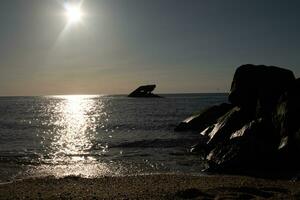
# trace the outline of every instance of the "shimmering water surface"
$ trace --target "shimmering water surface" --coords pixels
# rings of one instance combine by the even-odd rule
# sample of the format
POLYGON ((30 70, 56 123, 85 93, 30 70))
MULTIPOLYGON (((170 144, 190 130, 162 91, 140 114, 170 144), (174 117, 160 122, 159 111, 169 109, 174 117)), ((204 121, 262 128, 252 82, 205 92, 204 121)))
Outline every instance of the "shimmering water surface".
POLYGON ((226 102, 227 94, 179 94, 175 95, 163 95, 166 97, 150 99, 144 98, 135 99, 120 95, 116 96, 106 96, 102 95, 88 96, 79 95, 69 96, 21 97, 0 97, 0 182, 18 178, 37 176, 53 176, 60 177, 68 175, 73 175, 87 177, 94 177, 106 175, 127 175, 145 173, 171 173, 175 172, 190 173, 200 173, 205 166, 199 157, 188 154, 188 148, 196 142, 198 136, 194 133, 177 133, 173 131, 176 125, 191 114, 197 112, 210 105, 226 102))

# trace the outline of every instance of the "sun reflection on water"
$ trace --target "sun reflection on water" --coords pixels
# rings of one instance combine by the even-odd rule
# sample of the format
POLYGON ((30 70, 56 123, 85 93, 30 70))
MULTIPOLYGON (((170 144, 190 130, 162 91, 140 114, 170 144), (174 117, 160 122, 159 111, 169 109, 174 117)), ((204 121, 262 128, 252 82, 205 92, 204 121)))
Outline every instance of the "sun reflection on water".
POLYGON ((38 170, 40 173, 58 176, 75 175, 80 175, 86 177, 110 173, 110 170, 106 164, 100 162, 90 153, 90 149, 92 148, 96 133, 97 123, 100 119, 103 113, 104 104, 101 100, 100 96, 84 95, 69 95, 65 96, 54 96, 50 97, 53 103, 47 107, 47 112, 51 112, 50 126, 54 128, 48 134, 50 135, 49 142, 45 141, 45 149, 47 150, 49 166, 41 166, 38 170))
POLYGON ((86 113, 90 112, 94 105, 94 101, 92 99, 88 99, 84 96, 64 96, 65 100, 62 105, 58 108, 62 113, 61 118, 57 122, 60 127, 63 127, 58 134, 58 140, 54 141, 52 145, 58 150, 55 153, 57 160, 62 156, 67 155, 79 155, 84 154, 85 150, 89 149, 92 145, 91 140, 93 139, 93 135, 87 133, 87 129, 92 127, 94 125, 91 121, 91 118, 86 113))

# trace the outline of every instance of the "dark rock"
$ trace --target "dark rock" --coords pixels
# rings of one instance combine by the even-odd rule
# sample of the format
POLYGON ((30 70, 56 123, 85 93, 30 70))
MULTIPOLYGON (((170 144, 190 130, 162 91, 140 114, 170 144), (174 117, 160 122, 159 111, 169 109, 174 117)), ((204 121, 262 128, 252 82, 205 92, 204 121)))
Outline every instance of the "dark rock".
POLYGON ((192 147, 192 152, 200 153, 205 157, 209 164, 209 169, 212 171, 240 173, 241 172, 251 172, 266 171, 272 169, 279 169, 299 171, 300 165, 299 155, 300 149, 300 79, 296 80, 292 71, 272 66, 254 65, 243 65, 236 70, 232 84, 229 100, 234 107, 230 108, 229 106, 224 109, 217 108, 225 113, 217 112, 212 109, 186 120, 181 125, 180 129, 190 129, 195 126, 195 130, 202 130, 200 140, 198 144, 192 147))
POLYGON ((200 135, 200 137, 196 144, 195 144, 190 148, 190 152, 193 153, 199 154, 201 157, 205 159, 207 154, 211 149, 207 143, 207 141, 210 139, 206 136, 200 135))
POLYGON ((235 131, 238 130, 244 126, 244 125, 252 120, 252 116, 245 110, 242 109, 238 107, 234 107, 218 119, 216 123, 208 127, 200 133, 200 139, 196 145, 192 146, 191 150, 190 151, 194 153, 199 153, 203 155, 203 154, 207 153, 218 144, 221 143, 228 141, 230 139, 230 135, 235 131))
POLYGON ((258 117, 264 116, 262 117, 269 116, 276 105, 280 97, 295 80, 293 72, 289 70, 277 67, 272 66, 256 65, 247 64, 239 67, 236 71, 234 75, 233 81, 231 87, 231 92, 229 96, 229 101, 235 105, 254 112, 256 111, 258 117))
POLYGON ((287 92, 284 93, 281 97, 273 114, 272 118, 273 124, 276 129, 280 134, 281 140, 279 147, 280 153, 281 151, 283 157, 287 157, 291 160, 295 160, 295 156, 297 155, 300 150, 300 120, 299 116, 300 110, 300 79, 297 79, 287 92))
POLYGON ((218 119, 217 123, 209 127, 203 131, 202 130, 201 135, 206 136, 208 139, 207 144, 212 147, 218 144, 218 143, 222 143, 229 140, 230 139, 230 135, 237 130, 238 130, 243 127, 246 123, 250 122, 253 118, 252 117, 247 111, 242 109, 238 107, 234 107, 228 112, 225 115, 218 119))
POLYGON ((142 86, 138 87, 138 88, 128 95, 128 97, 161 97, 157 95, 152 93, 153 90, 155 89, 156 85, 146 85, 142 86))
POLYGON ((175 129, 175 131, 189 131, 189 130, 202 132, 200 131, 202 131, 207 127, 217 122, 217 119, 223 115, 227 112, 233 107, 231 104, 224 103, 220 105, 216 105, 204 110, 200 114, 194 115, 186 119, 179 124, 175 129))
POLYGON ((300 121, 299 117, 300 109, 300 79, 297 79, 294 83, 289 89, 289 90, 282 95, 278 103, 272 118, 274 126, 277 128, 281 135, 282 136, 289 136, 293 137, 294 133, 298 131, 300 127, 300 121))
POLYGON ((240 129, 236 131, 231 134, 229 140, 223 142, 216 145, 210 152, 207 157, 210 165, 210 169, 216 171, 233 171, 249 169, 253 170, 258 169, 268 168, 272 164, 275 159, 277 154, 276 152, 279 141, 279 137, 276 134, 272 126, 271 122, 265 121, 261 119, 259 120, 252 121, 245 125, 240 129))

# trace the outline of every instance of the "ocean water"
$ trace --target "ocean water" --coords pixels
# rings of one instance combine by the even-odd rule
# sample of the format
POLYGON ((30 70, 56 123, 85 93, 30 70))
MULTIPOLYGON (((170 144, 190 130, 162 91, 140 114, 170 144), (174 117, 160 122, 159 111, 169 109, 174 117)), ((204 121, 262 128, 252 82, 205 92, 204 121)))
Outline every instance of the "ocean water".
POLYGON ((198 133, 186 132, 182 133, 174 132, 175 126, 181 121, 192 114, 199 112, 208 106, 218 104, 227 101, 227 94, 172 94, 162 96, 166 98, 129 98, 123 95, 106 96, 102 95, 81 95, 59 96, 25 97, 0 97, 0 182, 23 178, 48 176, 63 177, 68 175, 87 177, 112 176, 154 173, 200 173, 206 166, 205 162, 199 157, 188 152, 190 146, 196 143, 198 138, 198 133))

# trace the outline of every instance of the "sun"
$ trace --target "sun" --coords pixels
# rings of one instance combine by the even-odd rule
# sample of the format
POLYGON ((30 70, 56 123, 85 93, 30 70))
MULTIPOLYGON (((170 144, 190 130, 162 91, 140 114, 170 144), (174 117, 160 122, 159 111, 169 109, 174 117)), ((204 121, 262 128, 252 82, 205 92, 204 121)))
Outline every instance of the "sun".
POLYGON ((80 22, 82 18, 82 14, 83 16, 80 5, 78 5, 66 4, 65 7, 66 15, 68 22, 73 24, 76 23, 80 22))

